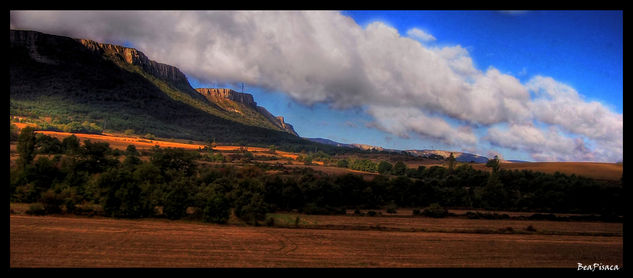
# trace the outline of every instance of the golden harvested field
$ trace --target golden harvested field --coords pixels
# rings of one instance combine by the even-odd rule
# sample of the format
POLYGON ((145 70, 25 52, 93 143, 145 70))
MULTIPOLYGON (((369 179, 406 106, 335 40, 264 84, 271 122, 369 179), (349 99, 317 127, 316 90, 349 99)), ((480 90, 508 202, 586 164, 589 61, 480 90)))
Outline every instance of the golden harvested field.
POLYGON ((10 267, 365 267, 527 267, 576 269, 578 263, 590 264, 597 262, 623 267, 623 237, 613 236, 584 236, 521 234, 494 234, 339 230, 327 229, 299 229, 219 225, 153 219, 135 220, 120 220, 104 218, 93 218, 10 215, 10 267))
MULTIPOLYGON (((569 175, 573 174, 590 178, 605 180, 620 180, 623 172, 623 165, 614 163, 581 162, 523 162, 519 163, 501 163, 501 169, 510 170, 529 170, 537 172, 542 172, 552 174, 557 171, 561 173, 569 175)), ((490 168, 484 166, 486 164, 472 164, 474 169, 490 171, 490 168)))
MULTIPOLYGON (((193 150, 197 150, 206 146, 202 144, 190 143, 182 143, 159 140, 151 140, 139 138, 129 137, 112 134, 90 134, 74 133, 50 131, 36 131, 36 133, 40 133, 63 140, 65 138, 74 134, 82 142, 85 140, 90 140, 94 142, 105 142, 109 143, 110 147, 118 149, 125 150, 129 144, 135 145, 137 149, 149 149, 157 145, 163 148, 179 148, 193 150)), ((269 150, 268 148, 255 147, 247 147, 248 151, 256 153, 258 155, 266 155, 269 150)), ((240 146, 217 146, 213 149, 220 151, 236 151, 240 149, 240 146)), ((298 155, 292 153, 280 151, 276 151, 276 155, 287 158, 296 159, 298 155)))

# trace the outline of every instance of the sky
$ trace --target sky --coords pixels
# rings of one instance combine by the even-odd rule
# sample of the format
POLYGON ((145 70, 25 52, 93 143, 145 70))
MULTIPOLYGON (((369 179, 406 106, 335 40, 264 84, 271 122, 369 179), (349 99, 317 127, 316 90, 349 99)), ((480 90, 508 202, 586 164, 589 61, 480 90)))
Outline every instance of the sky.
POLYGON ((299 136, 326 138, 343 143, 361 143, 393 149, 436 149, 468 152, 490 157, 498 155, 505 160, 618 162, 623 160, 623 11, 253 11, 11 11, 10 27, 124 45, 137 48, 153 60, 176 66, 186 74, 193 87, 226 87, 241 91, 241 83, 245 83, 245 92, 253 94, 256 102, 293 125, 299 136))

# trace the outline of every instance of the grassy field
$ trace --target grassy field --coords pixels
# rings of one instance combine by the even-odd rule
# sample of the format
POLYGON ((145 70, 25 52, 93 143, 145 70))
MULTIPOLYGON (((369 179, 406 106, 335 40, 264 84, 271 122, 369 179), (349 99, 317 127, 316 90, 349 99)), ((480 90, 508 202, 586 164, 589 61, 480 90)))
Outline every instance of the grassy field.
MULTIPOLYGON (((206 224, 156 219, 126 220, 94 218, 10 215, 10 267, 284 267, 420 267, 424 268, 441 267, 507 267, 566 268, 575 269, 578 262, 590 264, 595 262, 623 266, 623 240, 621 236, 587 236, 520 234, 488 234, 466 233, 380 231, 373 230, 299 229, 206 224)), ((424 222, 432 219, 420 218, 424 222)))

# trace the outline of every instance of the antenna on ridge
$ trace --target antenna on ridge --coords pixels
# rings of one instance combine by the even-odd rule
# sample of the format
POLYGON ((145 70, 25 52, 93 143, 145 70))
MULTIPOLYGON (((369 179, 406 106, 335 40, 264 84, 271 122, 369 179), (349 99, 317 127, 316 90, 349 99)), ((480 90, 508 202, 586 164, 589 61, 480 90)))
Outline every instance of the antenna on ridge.
POLYGON ((242 93, 244 93, 244 83, 241 83, 242 87, 242 93))

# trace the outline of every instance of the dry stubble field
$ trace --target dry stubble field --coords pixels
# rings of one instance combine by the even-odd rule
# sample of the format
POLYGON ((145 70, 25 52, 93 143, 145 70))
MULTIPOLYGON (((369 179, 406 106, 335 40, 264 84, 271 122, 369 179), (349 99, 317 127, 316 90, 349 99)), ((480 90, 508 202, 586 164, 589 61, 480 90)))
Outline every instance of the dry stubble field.
MULTIPOLYGON (((494 234, 390 231, 282 228, 218 225, 157 219, 123 220, 104 218, 10 215, 10 267, 284 267, 450 267, 498 267, 577 268, 577 263, 590 264, 595 262, 623 266, 623 238, 619 236, 589 236, 518 234, 494 234)), ((354 217, 341 216, 350 219, 354 217)))

